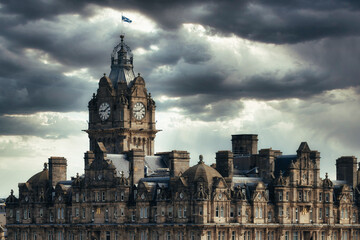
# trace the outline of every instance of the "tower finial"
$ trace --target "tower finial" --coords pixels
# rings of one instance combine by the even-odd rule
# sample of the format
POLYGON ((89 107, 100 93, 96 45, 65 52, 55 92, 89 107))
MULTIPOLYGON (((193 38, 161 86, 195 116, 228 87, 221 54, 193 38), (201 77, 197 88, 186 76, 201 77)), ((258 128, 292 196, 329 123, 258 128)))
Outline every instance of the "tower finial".
POLYGON ((123 34, 120 35, 121 41, 122 42, 123 42, 124 36, 123 34))
POLYGON ((203 161, 203 155, 199 155, 199 164, 201 163, 205 163, 203 161))

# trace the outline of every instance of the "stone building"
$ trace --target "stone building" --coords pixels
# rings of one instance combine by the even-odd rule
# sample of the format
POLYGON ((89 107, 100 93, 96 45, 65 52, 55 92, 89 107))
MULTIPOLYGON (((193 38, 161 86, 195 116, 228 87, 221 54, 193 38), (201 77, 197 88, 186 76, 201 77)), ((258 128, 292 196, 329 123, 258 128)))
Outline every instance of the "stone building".
POLYGON ((98 90, 89 103, 89 126, 87 131, 90 141, 90 150, 84 154, 84 174, 67 179, 67 160, 62 157, 50 157, 43 170, 33 176, 25 183, 19 183, 19 197, 14 196, 13 190, 6 201, 8 240, 15 240, 179 240, 291 240, 360 239, 358 177, 357 160, 353 157, 343 157, 337 160, 337 181, 331 181, 327 175, 322 179, 320 175, 320 153, 310 149, 306 142, 302 142, 294 155, 283 155, 280 150, 266 149, 257 150, 258 136, 253 134, 232 135, 232 151, 217 151, 216 162, 211 166, 206 165, 201 155, 197 164, 189 167, 189 152, 176 150, 154 154, 154 142, 157 131, 155 124, 155 102, 147 91, 144 79, 139 75, 135 77, 133 70, 133 58, 130 48, 125 44, 122 35, 120 44, 115 47, 111 60, 111 72, 108 78, 105 74, 100 80, 98 90))

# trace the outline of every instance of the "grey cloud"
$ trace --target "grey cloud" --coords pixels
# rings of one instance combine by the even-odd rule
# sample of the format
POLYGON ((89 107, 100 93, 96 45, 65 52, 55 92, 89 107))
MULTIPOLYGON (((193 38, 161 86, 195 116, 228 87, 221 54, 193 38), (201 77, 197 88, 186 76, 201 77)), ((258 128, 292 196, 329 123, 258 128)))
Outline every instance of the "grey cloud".
POLYGON ((262 42, 282 44, 287 43, 294 43, 336 36, 342 36, 359 35, 360 31, 359 25, 354 23, 359 22, 359 4, 355 1, 344 1, 340 0, 326 1, 309 1, 303 0, 287 2, 281 1, 199 1, 108 1, 78 1, 74 3, 70 1, 52 2, 45 4, 42 1, 27 3, 2 0, 2 11, 16 14, 27 20, 42 19, 53 19, 56 15, 71 13, 78 13, 86 17, 93 14, 91 3, 95 6, 109 7, 121 10, 137 10, 150 17, 165 29, 176 29, 183 23, 199 23, 209 27, 211 32, 229 35, 235 34, 241 37, 262 42))
POLYGON ((86 122, 73 120, 55 114, 47 113, 49 114, 44 113, 41 115, 12 115, 0 116, 0 135, 6 135, 37 136, 42 138, 53 139, 57 139, 66 138, 70 135, 76 135, 81 134, 81 129, 86 129, 86 122))

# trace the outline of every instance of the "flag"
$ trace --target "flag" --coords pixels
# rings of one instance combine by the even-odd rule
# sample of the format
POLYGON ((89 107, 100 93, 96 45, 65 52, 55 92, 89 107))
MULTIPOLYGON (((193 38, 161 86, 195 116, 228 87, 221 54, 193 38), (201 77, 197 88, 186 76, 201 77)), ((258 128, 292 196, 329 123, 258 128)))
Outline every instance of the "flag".
POLYGON ((122 16, 122 21, 130 23, 133 21, 128 18, 124 16, 122 16))

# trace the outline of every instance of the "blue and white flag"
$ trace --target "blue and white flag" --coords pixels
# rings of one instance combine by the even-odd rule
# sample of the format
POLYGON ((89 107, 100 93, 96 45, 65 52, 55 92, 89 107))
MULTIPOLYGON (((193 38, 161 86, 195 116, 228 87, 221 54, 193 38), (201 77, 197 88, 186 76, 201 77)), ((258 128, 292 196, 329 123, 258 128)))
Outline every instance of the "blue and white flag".
POLYGON ((122 21, 130 23, 133 21, 128 18, 124 16, 122 16, 122 21))

